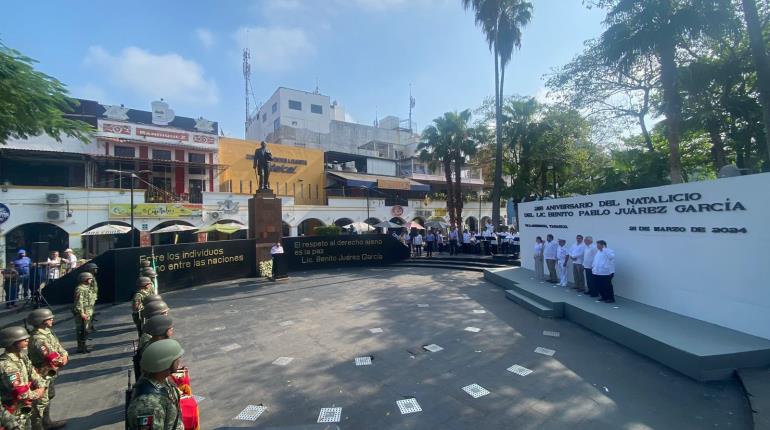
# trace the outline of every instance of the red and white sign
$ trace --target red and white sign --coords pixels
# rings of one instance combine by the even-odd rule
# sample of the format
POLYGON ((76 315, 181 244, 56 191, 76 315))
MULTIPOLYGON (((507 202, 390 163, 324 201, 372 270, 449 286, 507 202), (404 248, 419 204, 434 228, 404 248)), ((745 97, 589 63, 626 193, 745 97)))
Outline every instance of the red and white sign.
POLYGON ((102 131, 110 133, 129 135, 131 134, 131 127, 128 125, 120 124, 102 123, 102 131))
POLYGON ((135 133, 138 136, 153 137, 162 139, 166 139, 180 141, 189 141, 189 134, 184 132, 178 132, 162 130, 143 128, 137 127, 135 133))
POLYGON ((210 144, 214 144, 216 139, 212 136, 203 135, 199 134, 194 134, 193 137, 193 142, 195 143, 210 144))

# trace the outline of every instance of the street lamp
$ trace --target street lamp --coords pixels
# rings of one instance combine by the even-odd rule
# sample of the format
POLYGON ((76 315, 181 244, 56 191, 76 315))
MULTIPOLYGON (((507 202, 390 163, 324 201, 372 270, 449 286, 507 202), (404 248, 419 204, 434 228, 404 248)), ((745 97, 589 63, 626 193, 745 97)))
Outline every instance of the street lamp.
POLYGON ((142 179, 135 173, 149 173, 149 170, 143 170, 135 172, 131 171, 126 171, 115 169, 106 169, 105 172, 112 173, 120 175, 129 175, 130 179, 130 209, 131 243, 131 247, 135 247, 134 220, 134 178, 142 179))

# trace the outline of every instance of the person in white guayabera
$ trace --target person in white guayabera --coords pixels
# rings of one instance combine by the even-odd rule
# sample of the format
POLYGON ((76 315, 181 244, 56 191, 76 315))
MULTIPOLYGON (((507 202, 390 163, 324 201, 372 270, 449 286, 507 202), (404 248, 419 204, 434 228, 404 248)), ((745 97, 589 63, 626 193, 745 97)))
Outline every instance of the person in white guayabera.
POLYGON ((601 301, 607 303, 614 303, 614 288, 612 284, 612 280, 615 272, 615 252, 609 248, 604 240, 597 240, 597 252, 594 258, 592 268, 592 272, 595 282, 598 286, 601 297, 601 301))
POLYGON ((568 279, 567 271, 567 267, 569 259, 569 252, 566 246, 566 240, 562 239, 558 239, 557 260, 557 266, 559 274, 559 285, 563 287, 567 287, 568 279))
POLYGON ((599 295, 597 287, 596 287, 592 272, 592 267, 594 258, 597 252, 597 247, 593 244, 593 240, 591 236, 586 236, 584 240, 585 247, 583 257, 583 266, 584 268, 586 285, 588 290, 588 294, 592 297, 598 297, 599 295))
POLYGON ((544 256, 543 258, 544 243, 541 237, 537 235, 536 242, 534 246, 534 268, 536 276, 538 280, 544 280, 544 256))
POLYGON ((570 247, 569 256, 573 263, 573 276, 574 284, 573 288, 581 292, 585 292, 585 288, 583 264, 583 255, 585 250, 585 246, 582 235, 576 235, 576 243, 570 247))
POLYGON ((556 269, 557 252, 559 247, 551 234, 546 235, 546 242, 544 246, 544 257, 549 273, 549 277, 548 281, 552 283, 558 283, 556 269))

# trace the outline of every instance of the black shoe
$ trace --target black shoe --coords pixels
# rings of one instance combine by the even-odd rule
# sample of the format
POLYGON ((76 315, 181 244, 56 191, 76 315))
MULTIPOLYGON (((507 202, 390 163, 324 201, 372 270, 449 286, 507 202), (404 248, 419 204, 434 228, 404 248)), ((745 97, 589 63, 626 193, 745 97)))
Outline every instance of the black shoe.
POLYGON ((603 302, 608 303, 615 303, 615 300, 613 299, 608 299, 610 300, 606 300, 603 302))

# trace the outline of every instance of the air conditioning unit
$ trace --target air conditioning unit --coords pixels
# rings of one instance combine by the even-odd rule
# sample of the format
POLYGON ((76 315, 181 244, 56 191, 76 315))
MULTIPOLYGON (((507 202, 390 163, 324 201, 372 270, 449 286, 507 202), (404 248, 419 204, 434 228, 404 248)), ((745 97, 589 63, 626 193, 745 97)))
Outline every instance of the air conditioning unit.
POLYGON ((66 210, 47 210, 45 214, 45 217, 47 221, 54 222, 63 222, 66 218, 67 217, 66 210))
POLYGON ((216 220, 220 219, 222 215, 222 213, 217 211, 213 211, 215 212, 210 212, 209 215, 211 219, 216 220))
POLYGON ((65 204, 65 195, 62 193, 46 193, 45 197, 47 205, 48 204, 65 204))

